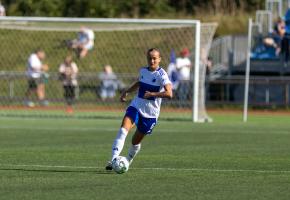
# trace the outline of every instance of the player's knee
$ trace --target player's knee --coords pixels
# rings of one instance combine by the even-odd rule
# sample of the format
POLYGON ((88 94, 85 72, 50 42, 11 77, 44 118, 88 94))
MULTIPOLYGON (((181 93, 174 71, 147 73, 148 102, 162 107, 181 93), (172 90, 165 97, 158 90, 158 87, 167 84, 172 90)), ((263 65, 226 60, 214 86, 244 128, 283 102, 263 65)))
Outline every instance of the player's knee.
POLYGON ((134 123, 132 119, 128 117, 124 117, 124 119, 123 119, 121 127, 122 127, 128 130, 129 132, 131 128, 134 127, 134 123))

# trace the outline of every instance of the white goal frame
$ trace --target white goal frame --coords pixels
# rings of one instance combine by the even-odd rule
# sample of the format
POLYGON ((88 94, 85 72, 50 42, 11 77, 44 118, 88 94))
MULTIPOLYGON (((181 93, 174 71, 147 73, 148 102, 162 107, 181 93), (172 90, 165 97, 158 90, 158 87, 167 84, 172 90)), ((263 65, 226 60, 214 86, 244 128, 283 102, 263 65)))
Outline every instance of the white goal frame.
POLYGON ((150 24, 166 24, 171 25, 169 24, 177 25, 175 24, 182 25, 193 25, 195 32, 193 36, 194 38, 195 44, 193 44, 194 48, 194 61, 193 59, 194 67, 194 73, 193 90, 192 115, 192 122, 198 122, 198 116, 199 108, 198 110, 199 101, 198 97, 199 91, 199 77, 200 55, 200 51, 201 29, 201 22, 198 20, 180 20, 158 19, 139 19, 117 18, 73 18, 51 17, 20 17, 6 16, 0 18, 0 24, 4 22, 11 22, 15 21, 20 22, 60 22, 65 22, 88 23, 118 23, 125 24, 123 23, 150 24))

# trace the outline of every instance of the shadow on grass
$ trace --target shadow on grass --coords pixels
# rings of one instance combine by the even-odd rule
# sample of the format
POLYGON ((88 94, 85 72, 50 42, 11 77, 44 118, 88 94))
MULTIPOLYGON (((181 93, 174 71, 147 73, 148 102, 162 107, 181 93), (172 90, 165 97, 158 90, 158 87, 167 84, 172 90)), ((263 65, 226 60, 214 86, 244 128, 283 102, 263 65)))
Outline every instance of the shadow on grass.
POLYGON ((14 171, 31 172, 37 172, 54 173, 82 173, 99 174, 106 174, 111 175, 116 174, 111 171, 106 171, 101 169, 89 170, 75 170, 57 169, 37 169, 13 168, 1 168, 0 171, 14 171))

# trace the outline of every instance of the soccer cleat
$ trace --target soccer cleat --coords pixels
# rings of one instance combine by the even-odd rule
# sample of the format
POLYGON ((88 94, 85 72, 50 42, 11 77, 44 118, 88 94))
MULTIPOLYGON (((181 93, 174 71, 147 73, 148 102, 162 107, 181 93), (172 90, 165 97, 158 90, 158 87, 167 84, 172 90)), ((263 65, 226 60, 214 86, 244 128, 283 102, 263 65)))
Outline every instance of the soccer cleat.
POLYGON ((112 167, 112 163, 113 162, 109 161, 105 168, 107 170, 112 170, 113 168, 112 167))

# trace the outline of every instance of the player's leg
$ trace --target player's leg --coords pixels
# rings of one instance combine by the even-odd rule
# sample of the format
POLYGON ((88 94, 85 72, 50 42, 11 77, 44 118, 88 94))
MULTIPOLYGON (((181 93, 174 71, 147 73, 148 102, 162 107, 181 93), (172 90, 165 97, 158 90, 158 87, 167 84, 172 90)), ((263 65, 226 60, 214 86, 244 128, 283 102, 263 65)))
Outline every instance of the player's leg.
POLYGON ((29 79, 28 82, 28 87, 26 92, 26 96, 25 105, 27 105, 29 107, 33 107, 35 106, 32 100, 31 99, 32 93, 36 93, 36 90, 37 86, 34 80, 35 79, 29 79))
POLYGON ((106 100, 108 95, 107 96, 107 92, 106 88, 102 87, 100 90, 100 96, 103 102, 104 101, 106 100))
POLYGON ((46 84, 42 83, 38 86, 38 95, 39 101, 41 106, 48 106, 49 102, 45 99, 45 85, 46 84))
POLYGON ((124 146, 125 141, 128 133, 133 126, 134 122, 130 117, 126 116, 123 119, 122 124, 113 143, 112 150, 112 160, 118 156, 119 156, 124 146))
POLYGON ((44 80, 42 77, 40 78, 35 79, 35 81, 37 85, 36 91, 39 102, 41 106, 48 106, 48 102, 49 101, 45 100, 45 85, 44 80))
POLYGON ((42 101, 44 100, 45 96, 45 87, 44 83, 39 83, 37 86, 37 95, 39 100, 42 101))
POLYGON ((112 170, 111 162, 113 159, 119 156, 124 146, 125 141, 128 133, 130 130, 134 125, 136 120, 138 120, 138 111, 134 108, 132 107, 128 107, 128 108, 122 122, 121 126, 113 143, 112 148, 112 154, 111 161, 110 160, 106 167, 107 170, 112 170))
POLYGON ((138 129, 135 132, 135 133, 132 138, 132 144, 130 148, 129 149, 127 158, 130 164, 131 164, 133 160, 140 150, 141 148, 141 142, 145 136, 145 134, 140 132, 138 129))
POLYGON ((81 58, 83 58, 87 55, 88 51, 86 48, 82 48, 79 56, 81 58))
POLYGON ((73 96, 72 98, 73 94, 73 87, 68 85, 69 86, 64 86, 64 95, 66 102, 67 106, 66 111, 68 114, 72 114, 73 112, 72 105, 73 99, 72 101, 73 96))
POLYGON ((75 102, 75 101, 76 97, 75 99, 76 95, 76 86, 72 85, 70 87, 70 105, 73 106, 75 102))
POLYGON ((133 127, 134 123, 130 117, 126 116, 123 118, 122 124, 113 143, 112 148, 112 154, 111 159, 108 163, 106 167, 106 170, 112 170, 112 162, 114 159, 115 158, 119 156, 124 146, 125 141, 128 133, 132 127, 133 127))
POLYGON ((113 100, 115 96, 115 89, 109 89, 108 92, 108 96, 109 100, 113 100))
POLYGON ((147 135, 151 134, 157 122, 158 121, 154 118, 148 118, 140 117, 139 121, 138 119, 137 129, 135 133, 132 138, 132 144, 129 150, 127 158, 130 164, 131 164, 133 160, 140 150, 141 148, 141 143, 146 134, 147 135))

